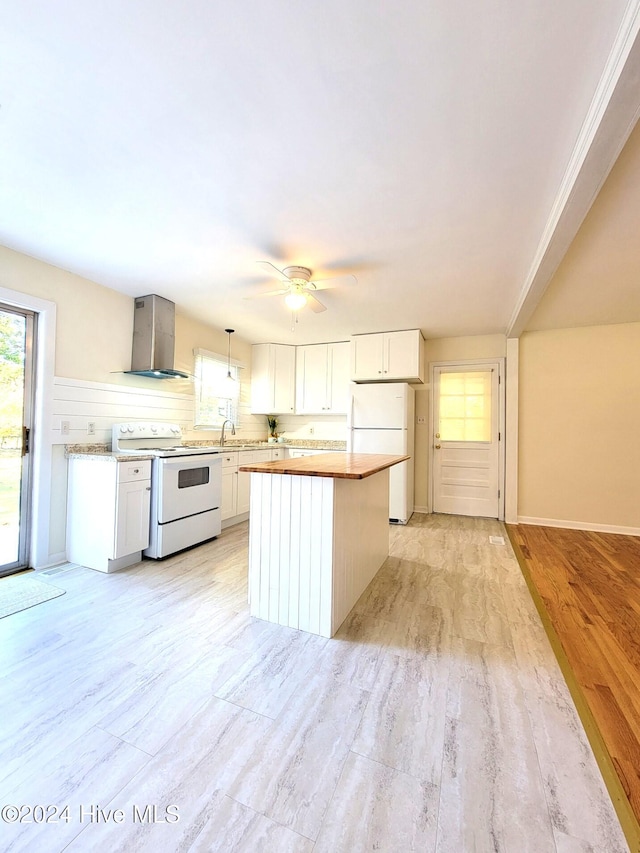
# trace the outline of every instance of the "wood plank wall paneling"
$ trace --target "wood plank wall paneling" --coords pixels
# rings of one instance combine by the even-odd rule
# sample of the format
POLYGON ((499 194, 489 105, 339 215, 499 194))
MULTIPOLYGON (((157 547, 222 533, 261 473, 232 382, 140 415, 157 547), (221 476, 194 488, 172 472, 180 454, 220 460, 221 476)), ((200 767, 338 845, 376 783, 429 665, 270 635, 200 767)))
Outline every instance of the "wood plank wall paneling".
POLYGON ((632 850, 640 850, 640 537, 526 525, 507 525, 509 535, 590 739, 632 850))
POLYGON ((179 393, 171 390, 159 380, 159 388, 143 388, 56 377, 54 381, 54 395, 50 428, 52 444, 65 444, 103 443, 111 441, 111 428, 114 423, 131 420, 145 420, 180 424, 185 429, 192 429, 194 416, 194 393, 179 393), (63 420, 69 421, 70 429, 68 436, 61 433, 61 424, 63 420), (94 435, 87 434, 88 421, 96 422, 96 431, 94 435))
POLYGON ((337 547, 334 553, 334 568, 333 625, 335 631, 341 625, 356 601, 377 573, 389 552, 389 529, 388 516, 389 494, 389 478, 388 469, 363 480, 340 480, 335 499, 335 522, 334 543, 358 543, 357 547, 337 547))
POLYGON ((251 615, 329 638, 334 634, 387 557, 389 548, 388 503, 388 469, 362 480, 292 475, 275 475, 257 472, 252 474, 251 495, 251 519, 249 537, 249 578, 251 615))
POLYGON ((329 479, 293 476, 279 476, 258 473, 252 474, 251 497, 251 518, 249 544, 250 582, 250 602, 252 615, 294 628, 329 636, 331 628, 331 580, 333 500, 334 481, 329 479))

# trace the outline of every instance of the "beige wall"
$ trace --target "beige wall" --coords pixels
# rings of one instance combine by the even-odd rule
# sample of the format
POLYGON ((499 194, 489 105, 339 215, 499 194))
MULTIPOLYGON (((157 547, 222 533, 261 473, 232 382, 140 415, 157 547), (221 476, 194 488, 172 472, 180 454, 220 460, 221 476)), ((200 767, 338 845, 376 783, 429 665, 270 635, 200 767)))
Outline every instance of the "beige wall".
POLYGON ((58 376, 102 382, 117 383, 122 378, 112 372, 130 369, 133 319, 133 302, 132 298, 78 276, 0 246, 0 286, 53 302, 57 305, 57 322, 55 372, 58 376))
POLYGON ((425 352, 427 367, 433 362, 444 361, 457 361, 504 357, 506 353, 506 337, 501 334, 496 335, 484 335, 435 339, 426 341, 425 352))
POLYGON ((460 361, 497 358, 506 356, 506 337, 502 335, 489 335, 485 336, 471 336, 434 339, 425 341, 425 384, 413 386, 416 392, 416 420, 423 417, 424 423, 416 423, 415 444, 415 503, 417 507, 426 508, 429 502, 429 473, 428 469, 429 449, 429 422, 431 366, 432 362, 451 361, 460 361))
POLYGON ((590 525, 640 529, 640 323, 623 324, 525 333, 520 340, 519 413, 519 516, 590 525))
MULTIPOLYGON (((73 274, 0 246, 0 286, 53 302, 56 306, 56 337, 55 374, 62 377, 138 387, 160 388, 177 393, 193 393, 192 382, 158 380, 142 377, 124 376, 121 371, 130 370, 134 311, 133 298, 73 274)), ((192 374, 194 367, 193 348, 200 347, 227 355, 227 336, 223 329, 215 329, 176 313, 175 366, 192 374)), ((250 380, 251 345, 232 335, 232 356, 246 365, 243 377, 245 385, 250 380)))

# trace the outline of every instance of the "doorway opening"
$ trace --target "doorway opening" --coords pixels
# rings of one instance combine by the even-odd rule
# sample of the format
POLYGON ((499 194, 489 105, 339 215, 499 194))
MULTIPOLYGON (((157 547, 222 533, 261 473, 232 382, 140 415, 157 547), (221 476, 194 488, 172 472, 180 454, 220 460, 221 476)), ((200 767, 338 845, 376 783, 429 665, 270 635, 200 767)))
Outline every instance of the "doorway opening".
POLYGON ((0 576, 24 569, 29 565, 32 466, 29 442, 32 429, 36 327, 37 318, 33 312, 0 303, 0 576))

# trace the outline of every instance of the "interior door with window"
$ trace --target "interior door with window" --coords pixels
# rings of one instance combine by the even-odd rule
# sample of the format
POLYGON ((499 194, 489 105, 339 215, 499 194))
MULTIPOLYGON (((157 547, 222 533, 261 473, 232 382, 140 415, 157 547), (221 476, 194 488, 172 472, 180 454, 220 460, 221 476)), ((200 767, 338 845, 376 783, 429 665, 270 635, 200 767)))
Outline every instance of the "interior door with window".
POLYGON ((443 366, 433 366, 433 428, 432 483, 433 495, 432 508, 434 512, 494 518, 502 518, 501 479, 503 466, 501 462, 501 438, 503 410, 501 399, 501 379, 502 365, 499 361, 490 363, 443 366))
POLYGON ((28 567, 29 558, 30 480, 31 469, 29 447, 29 436, 31 428, 35 326, 35 315, 0 303, 0 576, 28 567))

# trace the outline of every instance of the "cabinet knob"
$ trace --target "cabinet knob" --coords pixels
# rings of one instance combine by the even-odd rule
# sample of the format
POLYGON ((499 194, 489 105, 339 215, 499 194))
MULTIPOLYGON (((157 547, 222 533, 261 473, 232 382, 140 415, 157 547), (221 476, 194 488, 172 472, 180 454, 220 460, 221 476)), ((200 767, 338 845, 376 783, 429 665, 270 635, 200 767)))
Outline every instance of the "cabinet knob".
POLYGON ((383 372, 380 370, 378 370, 378 373, 380 374, 383 372))
POLYGON ((149 486, 147 487, 146 488, 147 491, 151 491, 151 487, 149 486))

